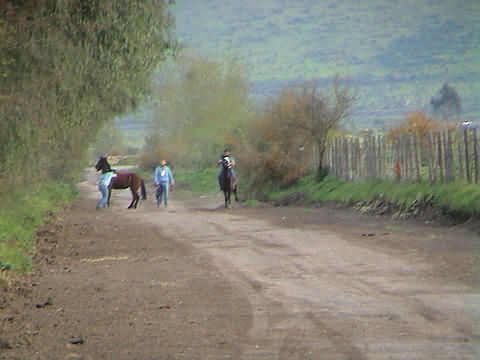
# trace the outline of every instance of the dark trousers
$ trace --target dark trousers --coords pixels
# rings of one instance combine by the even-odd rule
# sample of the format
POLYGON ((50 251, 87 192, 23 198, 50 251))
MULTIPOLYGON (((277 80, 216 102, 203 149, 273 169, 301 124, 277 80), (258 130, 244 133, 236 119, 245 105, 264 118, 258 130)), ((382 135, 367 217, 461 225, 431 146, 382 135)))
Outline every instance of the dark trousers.
POLYGON ((161 182, 157 187, 156 192, 157 206, 164 202, 165 206, 167 206, 168 202, 168 198, 169 184, 168 182, 161 182))

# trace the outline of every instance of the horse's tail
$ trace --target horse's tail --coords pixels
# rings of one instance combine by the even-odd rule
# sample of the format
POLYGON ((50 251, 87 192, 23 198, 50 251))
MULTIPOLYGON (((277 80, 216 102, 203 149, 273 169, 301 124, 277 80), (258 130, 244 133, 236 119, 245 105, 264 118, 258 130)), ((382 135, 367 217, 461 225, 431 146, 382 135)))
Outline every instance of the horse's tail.
POLYGON ((141 179, 141 195, 143 200, 146 200, 147 198, 146 190, 144 181, 145 180, 141 179))

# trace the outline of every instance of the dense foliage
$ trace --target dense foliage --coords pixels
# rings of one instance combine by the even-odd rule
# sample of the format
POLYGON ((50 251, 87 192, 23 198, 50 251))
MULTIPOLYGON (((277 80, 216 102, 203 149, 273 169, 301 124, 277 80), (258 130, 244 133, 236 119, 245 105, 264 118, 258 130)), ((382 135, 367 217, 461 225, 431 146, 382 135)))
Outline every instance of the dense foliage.
POLYGON ((239 130, 251 117, 251 105, 248 92, 249 86, 242 63, 239 59, 230 58, 220 62, 210 61, 184 50, 172 63, 168 63, 158 75, 158 79, 153 98, 153 116, 149 133, 146 139, 145 151, 140 163, 144 167, 152 167, 163 158, 187 168, 199 168, 215 164, 224 147, 234 145, 239 130))
POLYGON ((67 179, 81 169, 88 145, 95 140, 97 132, 115 116, 137 106, 145 97, 149 90, 151 75, 169 48, 170 31, 173 21, 169 16, 163 3, 155 0, 120 0, 112 1, 90 0, 25 0, 21 1, 5 0, 0 11, 0 32, 2 39, 0 46, 0 169, 0 183, 5 189, 14 184, 28 184, 51 179, 67 179))
POLYGON ((246 128, 245 135, 241 138, 242 142, 239 157, 243 173, 252 190, 264 190, 270 187, 285 187, 295 182, 298 178, 311 169, 322 169, 328 136, 341 127, 349 116, 356 98, 351 89, 343 84, 338 77, 335 77, 331 86, 321 88, 317 82, 306 82, 299 87, 293 87, 285 89, 276 97, 269 101, 261 114, 246 128))

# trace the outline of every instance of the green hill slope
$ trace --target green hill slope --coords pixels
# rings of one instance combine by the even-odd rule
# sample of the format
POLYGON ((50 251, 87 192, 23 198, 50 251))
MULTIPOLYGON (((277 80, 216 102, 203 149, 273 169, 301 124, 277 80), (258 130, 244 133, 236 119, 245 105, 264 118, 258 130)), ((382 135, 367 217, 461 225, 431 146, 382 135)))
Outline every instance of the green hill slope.
POLYGON ((337 73, 349 79, 359 93, 360 100, 354 116, 361 122, 368 125, 402 117, 405 113, 428 105, 430 100, 445 82, 456 89, 462 100, 464 112, 462 117, 471 119, 480 116, 480 0, 337 0, 333 1, 303 0, 288 1, 284 0, 212 0, 206 1, 180 0, 174 8, 177 24, 177 34, 184 44, 214 59, 219 59, 228 54, 238 54, 248 63, 255 96, 262 99, 289 84, 310 78, 327 79, 337 73))

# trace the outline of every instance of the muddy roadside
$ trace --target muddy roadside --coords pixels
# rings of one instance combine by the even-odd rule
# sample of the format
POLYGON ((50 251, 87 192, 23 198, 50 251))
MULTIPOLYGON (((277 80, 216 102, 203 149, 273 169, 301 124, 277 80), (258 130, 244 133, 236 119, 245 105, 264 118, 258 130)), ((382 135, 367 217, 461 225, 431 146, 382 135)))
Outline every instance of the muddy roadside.
POLYGON ((3 277, 0 299, 0 359, 191 359, 224 358, 239 352, 236 348, 251 325, 251 309, 247 298, 220 276, 207 255, 197 253, 189 246, 176 243, 165 237, 155 227, 141 227, 128 213, 120 216, 115 208, 97 213, 92 205, 92 199, 81 197, 50 220, 50 224, 37 232, 37 247, 31 276, 22 278, 3 277))

